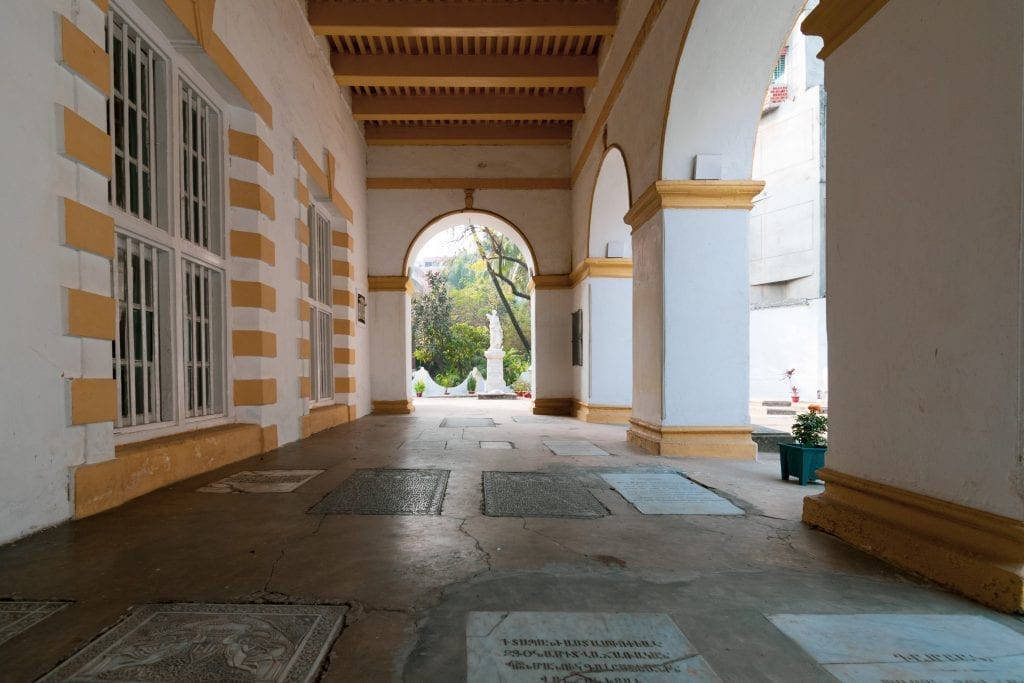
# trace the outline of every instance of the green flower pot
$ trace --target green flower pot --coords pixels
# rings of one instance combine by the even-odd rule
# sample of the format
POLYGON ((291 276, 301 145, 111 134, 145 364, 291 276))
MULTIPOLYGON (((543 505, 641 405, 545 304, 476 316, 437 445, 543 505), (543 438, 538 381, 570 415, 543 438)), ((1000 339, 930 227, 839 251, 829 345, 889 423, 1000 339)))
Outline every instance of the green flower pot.
POLYGON ((779 444, 780 456, 781 476, 782 480, 788 480, 790 476, 796 476, 799 480, 800 485, 805 485, 816 478, 815 473, 818 469, 824 467, 827 447, 814 447, 797 444, 779 444))

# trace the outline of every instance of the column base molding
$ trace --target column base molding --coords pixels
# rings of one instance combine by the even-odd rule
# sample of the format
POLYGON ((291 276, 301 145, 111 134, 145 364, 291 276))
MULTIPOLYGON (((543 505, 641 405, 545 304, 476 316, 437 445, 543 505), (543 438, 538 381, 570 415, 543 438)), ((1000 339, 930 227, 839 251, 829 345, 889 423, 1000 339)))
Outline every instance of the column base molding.
POLYGON ((990 607, 1006 612, 1024 612, 1024 522, 948 502, 888 485, 874 482, 823 467, 817 474, 826 484, 824 493, 804 499, 803 522, 829 533, 862 550, 904 569, 927 578, 990 607))
POLYGON ((335 404, 311 409, 308 415, 300 416, 300 430, 301 438, 306 438, 314 434, 351 421, 355 418, 355 405, 335 404))
POLYGON ((580 401, 573 401, 573 416, 585 422, 605 424, 628 424, 632 414, 632 406, 626 406, 591 404, 580 401))
POLYGON ((405 400, 376 400, 372 402, 372 413, 376 415, 396 415, 409 414, 413 413, 415 409, 412 401, 407 399, 405 400))
POLYGON ((630 427, 627 433, 627 440, 645 450, 664 456, 695 457, 755 460, 757 451, 756 444, 752 441, 752 427, 716 426, 671 426, 657 425, 631 417, 629 421, 630 427))
POLYGON ((91 464, 82 465, 74 469, 74 515, 76 519, 85 517, 114 508, 130 500, 168 485, 262 453, 277 446, 276 428, 272 430, 253 424, 232 424, 117 446, 114 459, 91 464), (274 443, 265 443, 271 436, 274 443))
POLYGON ((535 398, 533 401, 533 414, 540 415, 563 416, 571 416, 573 413, 573 398, 535 398))

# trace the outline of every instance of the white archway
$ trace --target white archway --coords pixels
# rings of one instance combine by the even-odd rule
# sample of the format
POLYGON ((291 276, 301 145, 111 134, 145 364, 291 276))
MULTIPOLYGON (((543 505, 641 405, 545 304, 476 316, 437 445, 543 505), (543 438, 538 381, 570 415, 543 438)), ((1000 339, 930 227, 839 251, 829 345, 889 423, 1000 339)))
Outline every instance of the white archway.
POLYGON ((509 221, 498 214, 486 210, 465 209, 447 213, 435 218, 419 231, 407 249, 402 272, 407 274, 416 257, 425 245, 436 236, 454 228, 472 225, 492 228, 513 242, 528 261, 531 275, 536 273, 536 259, 531 245, 519 229, 509 221))
POLYGON ((588 247, 588 257, 601 258, 612 256, 631 258, 632 252, 630 233, 632 228, 623 220, 630 207, 629 179, 624 156, 618 147, 613 146, 608 149, 599 169, 593 193, 590 217, 588 247))

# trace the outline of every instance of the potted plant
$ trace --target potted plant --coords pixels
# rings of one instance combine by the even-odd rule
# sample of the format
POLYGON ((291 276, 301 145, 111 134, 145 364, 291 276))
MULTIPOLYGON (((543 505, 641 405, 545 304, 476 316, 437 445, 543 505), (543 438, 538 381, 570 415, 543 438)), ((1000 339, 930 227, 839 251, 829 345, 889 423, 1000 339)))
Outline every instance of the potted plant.
POLYGON ((422 379, 418 379, 413 383, 413 388, 415 392, 417 397, 422 397, 424 391, 426 387, 425 383, 422 379))
POLYGON ((470 395, 474 395, 476 387, 476 379, 474 375, 470 374, 467 381, 467 390, 470 395))
POLYGON ((796 370, 795 368, 790 368, 784 371, 784 379, 790 384, 791 402, 794 403, 798 403, 800 399, 798 387, 793 384, 793 376, 796 370))
POLYGON ((819 468, 824 467, 827 447, 827 433, 828 419, 817 405, 811 405, 808 412, 797 415, 792 430, 797 442, 792 444, 783 443, 779 445, 781 474, 783 480, 788 480, 790 476, 798 476, 800 485, 804 485, 816 478, 815 473, 819 468))
POLYGON ((522 379, 518 379, 513 383, 512 388, 516 395, 522 397, 529 391, 529 385, 526 381, 522 379))

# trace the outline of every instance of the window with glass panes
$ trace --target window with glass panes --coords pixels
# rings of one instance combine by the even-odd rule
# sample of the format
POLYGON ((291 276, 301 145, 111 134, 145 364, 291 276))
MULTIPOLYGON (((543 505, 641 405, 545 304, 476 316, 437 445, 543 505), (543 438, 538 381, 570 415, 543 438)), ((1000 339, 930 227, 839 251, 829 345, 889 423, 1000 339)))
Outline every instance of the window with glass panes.
POLYGON ((309 295, 312 300, 310 322, 311 354, 311 401, 324 401, 334 398, 333 361, 333 319, 332 308, 331 227, 328 218, 313 205, 310 209, 310 239, 309 252, 310 278, 309 295))
POLYGON ((119 387, 118 429, 178 425, 187 420, 223 415, 226 407, 224 267, 221 223, 221 123, 217 110, 176 64, 171 50, 159 51, 128 18, 112 10, 107 21, 107 48, 112 56, 112 92, 108 102, 108 123, 114 143, 114 172, 110 181, 110 198, 117 228, 117 252, 113 286, 118 312, 118 333, 113 344, 113 373, 119 387))

